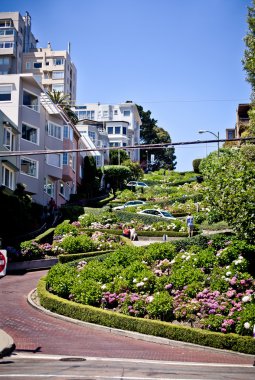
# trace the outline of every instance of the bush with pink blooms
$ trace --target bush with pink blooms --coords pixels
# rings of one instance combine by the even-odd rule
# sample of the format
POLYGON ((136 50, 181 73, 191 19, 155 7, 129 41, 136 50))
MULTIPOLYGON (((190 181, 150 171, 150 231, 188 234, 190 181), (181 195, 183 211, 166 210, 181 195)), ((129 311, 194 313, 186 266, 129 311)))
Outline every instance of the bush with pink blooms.
POLYGON ((255 246, 236 240, 230 240, 220 237, 216 237, 209 241, 190 239, 186 242, 156 243, 146 247, 137 247, 129 246, 123 247, 110 254, 101 262, 95 259, 72 268, 72 276, 64 275, 71 268, 66 263, 64 268, 59 264, 51 268, 47 277, 47 287, 55 294, 61 295, 58 291, 60 281, 65 290, 66 297, 76 302, 94 306, 126 315, 149 319, 153 319, 185 325, 217 332, 228 333, 232 332, 237 334, 251 336, 255 322, 255 258, 254 254, 255 246), (64 273, 60 277, 59 272, 64 273))

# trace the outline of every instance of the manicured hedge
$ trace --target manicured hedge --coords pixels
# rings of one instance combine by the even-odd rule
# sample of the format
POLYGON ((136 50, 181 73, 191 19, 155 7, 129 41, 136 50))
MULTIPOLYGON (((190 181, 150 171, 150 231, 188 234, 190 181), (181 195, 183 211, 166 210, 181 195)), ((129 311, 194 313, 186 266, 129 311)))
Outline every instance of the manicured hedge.
POLYGON ((41 278, 37 286, 37 289, 41 305, 47 309, 58 314, 67 316, 76 319, 96 324, 124 330, 132 331, 179 341, 192 343, 215 348, 241 352, 247 354, 255 354, 255 341, 252 337, 240 336, 236 334, 225 334, 197 329, 154 320, 143 319, 129 316, 85 305, 78 304, 74 302, 66 300, 50 293, 46 289, 46 283, 45 278, 41 278))
POLYGON ((58 261, 63 264, 69 262, 71 262, 77 260, 86 259, 87 261, 87 258, 92 257, 100 256, 110 252, 114 252, 112 250, 108 250, 106 251, 98 251, 82 253, 68 254, 62 254, 58 255, 58 261))
POLYGON ((43 233, 39 235, 34 239, 31 239, 34 241, 40 244, 51 242, 53 238, 55 228, 50 228, 43 233))

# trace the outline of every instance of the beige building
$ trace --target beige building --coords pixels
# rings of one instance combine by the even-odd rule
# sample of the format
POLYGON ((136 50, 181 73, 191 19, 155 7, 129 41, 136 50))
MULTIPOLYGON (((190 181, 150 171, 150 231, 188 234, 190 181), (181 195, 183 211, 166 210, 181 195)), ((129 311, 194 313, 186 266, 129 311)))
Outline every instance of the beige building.
POLYGON ((37 81, 42 84, 46 91, 58 91, 69 96, 74 105, 76 97, 77 74, 75 65, 72 63, 70 55, 70 43, 67 51, 53 51, 50 42, 46 48, 37 48, 38 41, 34 36, 31 30, 31 17, 27 11, 23 18, 18 12, 0 12, 0 74, 4 75, 8 74, 29 73, 33 73, 37 81))

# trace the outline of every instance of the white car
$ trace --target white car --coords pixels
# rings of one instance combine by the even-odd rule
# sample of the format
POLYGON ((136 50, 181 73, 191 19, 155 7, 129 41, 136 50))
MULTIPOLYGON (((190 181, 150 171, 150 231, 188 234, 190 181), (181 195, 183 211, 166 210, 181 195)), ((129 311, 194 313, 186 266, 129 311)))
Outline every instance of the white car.
POLYGON ((130 181, 127 185, 127 186, 132 187, 132 186, 139 187, 148 187, 148 185, 146 183, 138 181, 130 181))
POLYGON ((137 212, 139 214, 153 216, 159 217, 167 219, 176 219, 172 214, 167 211, 154 209, 147 209, 137 212))
POLYGON ((127 207, 133 207, 140 206, 145 204, 147 203, 141 200, 132 200, 127 202, 123 205, 114 207, 113 210, 121 210, 127 207))

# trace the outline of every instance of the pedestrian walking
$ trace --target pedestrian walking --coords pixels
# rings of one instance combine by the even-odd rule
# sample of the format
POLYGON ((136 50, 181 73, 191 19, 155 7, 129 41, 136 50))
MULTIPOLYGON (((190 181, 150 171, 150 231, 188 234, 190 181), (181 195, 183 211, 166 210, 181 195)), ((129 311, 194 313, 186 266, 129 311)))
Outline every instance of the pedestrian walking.
POLYGON ((188 236, 191 237, 193 236, 194 228, 194 220, 193 216, 189 213, 186 219, 186 222, 188 230, 188 236))

